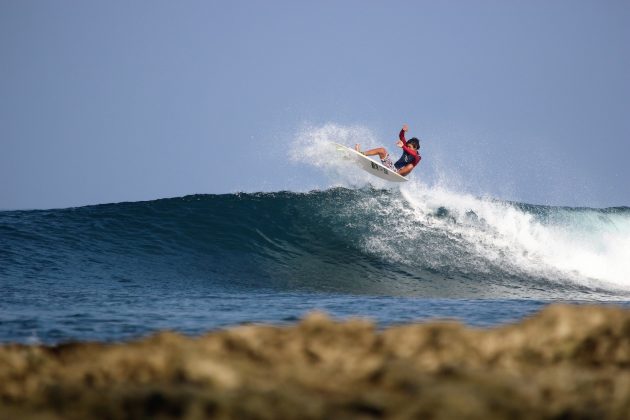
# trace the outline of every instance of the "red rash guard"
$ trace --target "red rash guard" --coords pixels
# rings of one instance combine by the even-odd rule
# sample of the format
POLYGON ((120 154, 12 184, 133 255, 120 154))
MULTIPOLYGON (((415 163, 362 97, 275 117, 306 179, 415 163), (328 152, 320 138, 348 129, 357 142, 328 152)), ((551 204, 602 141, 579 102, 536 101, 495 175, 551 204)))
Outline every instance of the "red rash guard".
MULTIPOLYGON (((403 143, 403 144, 402 148, 404 152, 413 157, 413 161, 407 163, 411 163, 414 167, 420 162, 421 158, 421 157, 417 151, 411 148, 406 145, 405 132, 404 130, 401 130, 399 134, 399 138, 403 143)), ((402 158, 401 156, 401 160, 404 158, 404 154, 402 158)), ((397 163, 401 161, 399 160, 399 161, 397 163)))

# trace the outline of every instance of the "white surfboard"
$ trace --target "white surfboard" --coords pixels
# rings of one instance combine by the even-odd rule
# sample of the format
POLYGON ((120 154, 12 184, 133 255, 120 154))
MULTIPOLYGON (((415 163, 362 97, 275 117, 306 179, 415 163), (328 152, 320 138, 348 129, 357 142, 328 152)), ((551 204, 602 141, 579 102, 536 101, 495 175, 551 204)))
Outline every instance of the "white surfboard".
POLYGON ((393 182, 406 182, 407 179, 395 172, 389 169, 380 163, 360 153, 353 149, 337 143, 333 143, 336 148, 337 152, 341 154, 344 158, 355 162, 364 170, 382 179, 393 182))

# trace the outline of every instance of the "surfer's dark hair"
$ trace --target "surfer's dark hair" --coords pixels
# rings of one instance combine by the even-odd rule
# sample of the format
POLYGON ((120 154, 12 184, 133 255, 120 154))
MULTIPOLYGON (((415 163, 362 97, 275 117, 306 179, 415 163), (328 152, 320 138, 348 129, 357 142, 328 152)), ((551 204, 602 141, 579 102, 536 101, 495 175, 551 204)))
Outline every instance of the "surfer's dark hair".
POLYGON ((411 145, 415 147, 416 151, 417 150, 420 148, 420 144, 419 139, 415 138, 411 138, 407 143, 407 145, 411 145))

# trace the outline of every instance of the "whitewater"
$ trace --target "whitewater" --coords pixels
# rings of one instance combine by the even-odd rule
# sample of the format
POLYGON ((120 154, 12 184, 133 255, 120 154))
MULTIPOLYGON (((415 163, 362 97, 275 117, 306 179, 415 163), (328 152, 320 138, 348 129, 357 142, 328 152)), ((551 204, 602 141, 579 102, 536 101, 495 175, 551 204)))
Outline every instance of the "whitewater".
POLYGON ((368 129, 330 125, 305 128, 290 147, 289 160, 326 173, 331 183, 319 190, 210 195, 203 194, 141 202, 117 203, 62 209, 0 212, 0 341, 56 343, 71 340, 117 340, 140 336, 157 330, 172 329, 191 334, 246 323, 290 323, 316 308, 340 317, 359 316, 372 318, 380 325, 437 318, 455 318, 472 325, 489 326, 522 318, 552 301, 613 303, 627 305, 630 300, 630 207, 596 209, 536 205, 462 192, 444 182, 426 183, 422 176, 422 162, 405 185, 394 187, 336 158, 330 141, 374 147, 380 142, 368 129))
MULTIPOLYGON (((630 209, 626 207, 600 209, 545 206, 505 201, 487 196, 475 196, 455 190, 449 184, 447 175, 443 172, 437 184, 430 186, 422 182, 422 165, 416 175, 399 187, 400 199, 380 207, 382 218, 375 234, 384 237, 376 242, 377 251, 390 258, 413 259, 414 247, 405 248, 405 244, 413 244, 422 249, 422 236, 443 235, 449 239, 436 246, 426 258, 428 265, 437 265, 437 255, 453 264, 482 270, 483 262, 501 265, 509 271, 562 283, 570 282, 580 286, 630 290, 630 209), (470 258, 463 257, 455 243, 461 244, 471 252, 470 258), (406 226, 415 224, 418 229, 407 229, 406 226)), ((382 145, 368 128, 327 124, 322 126, 305 128, 298 138, 305 139, 306 147, 296 142, 290 153, 293 160, 318 167, 330 174, 342 186, 350 185, 357 186, 373 185, 379 188, 392 188, 386 183, 350 166, 344 160, 331 158, 330 142, 335 141, 351 146, 360 143, 364 150, 382 145)), ((393 155, 397 149, 391 143, 389 150, 393 155)))

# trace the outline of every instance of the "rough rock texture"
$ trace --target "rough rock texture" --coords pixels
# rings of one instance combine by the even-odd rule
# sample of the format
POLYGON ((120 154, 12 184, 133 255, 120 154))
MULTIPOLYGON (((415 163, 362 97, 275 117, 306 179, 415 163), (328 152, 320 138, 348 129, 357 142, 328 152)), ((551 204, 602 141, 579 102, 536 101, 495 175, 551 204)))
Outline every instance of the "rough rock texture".
POLYGON ((593 418, 630 419, 630 310, 612 307, 554 305, 522 323, 489 330, 478 330, 447 322, 397 326, 379 332, 367 321, 336 322, 317 312, 292 327, 244 326, 193 338, 166 332, 135 342, 120 344, 78 343, 52 347, 11 345, 0 346, 0 419, 120 419, 199 418, 324 419, 367 418, 496 419, 593 418))

